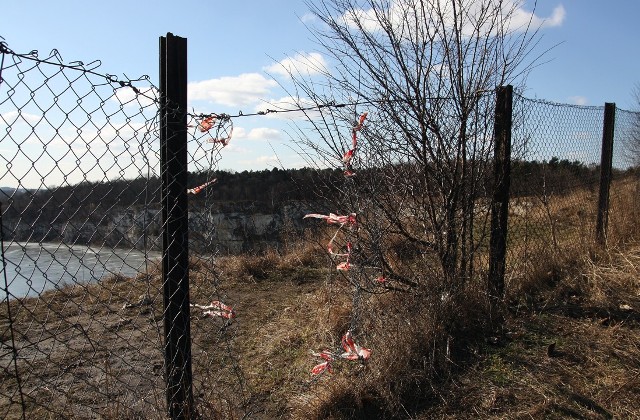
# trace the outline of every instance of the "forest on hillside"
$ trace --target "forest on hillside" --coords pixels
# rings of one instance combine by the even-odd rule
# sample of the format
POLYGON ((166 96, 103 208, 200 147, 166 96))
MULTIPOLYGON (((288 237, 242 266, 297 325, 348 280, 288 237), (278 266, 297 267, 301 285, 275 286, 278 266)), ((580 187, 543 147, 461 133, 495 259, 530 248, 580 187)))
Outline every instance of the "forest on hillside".
MULTIPOLYGON (((159 211, 161 200, 161 184, 158 175, 148 178, 122 179, 105 182, 82 182, 78 184, 28 190, 2 190, 0 196, 3 224, 17 223, 32 225, 46 225, 63 221, 90 221, 98 223, 105 218, 106 213, 130 209, 139 210, 145 208, 159 211)), ((198 209, 205 206, 212 212, 223 213, 227 212, 260 213, 266 214, 276 212, 282 205, 293 201, 330 203, 343 184, 342 171, 335 169, 280 169, 275 167, 269 170, 233 172, 220 171, 188 173, 188 186, 192 188, 216 178, 216 183, 206 188, 200 193, 189 197, 189 209, 198 209)), ((578 188, 596 189, 599 181, 599 167, 586 165, 578 161, 561 160, 555 157, 548 161, 513 161, 511 167, 511 195, 515 197, 546 194, 561 195, 578 188)), ((385 168, 361 169, 352 182, 366 182, 385 175, 385 168)), ((493 179, 490 173, 486 179, 484 191, 477 191, 478 199, 490 192, 493 179)), ((619 171, 613 175, 622 175, 619 171)))

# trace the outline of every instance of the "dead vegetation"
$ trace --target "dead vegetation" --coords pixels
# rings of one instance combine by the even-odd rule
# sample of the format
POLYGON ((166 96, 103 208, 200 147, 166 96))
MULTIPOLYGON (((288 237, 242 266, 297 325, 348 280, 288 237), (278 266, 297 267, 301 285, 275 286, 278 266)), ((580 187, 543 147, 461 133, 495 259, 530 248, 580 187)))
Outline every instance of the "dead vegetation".
MULTIPOLYGON (((556 247, 538 248, 537 264, 514 266, 508 286, 503 325, 498 329, 490 322, 481 277, 451 295, 437 292, 435 281, 416 288, 382 293, 357 293, 326 255, 324 236, 314 243, 290 241, 286 251, 216 258, 213 266, 206 259, 190 259, 191 302, 205 304, 215 298, 232 305, 238 316, 230 322, 206 317, 192 307, 192 328, 194 395, 201 418, 470 418, 636 418, 640 416, 640 282, 640 250, 637 223, 624 215, 626 229, 615 227, 609 239, 609 252, 577 241, 567 226, 579 223, 579 214, 562 205, 550 209, 551 218, 565 216, 556 247), (332 371, 313 377, 309 370, 321 361, 310 353, 325 350, 340 352, 340 337, 351 328, 357 342, 373 351, 367 362, 336 360, 332 371)), ((11 302, 28 418, 52 418, 60 415, 75 418, 163 418, 162 294, 159 267, 152 267, 148 275, 129 280, 113 276, 96 285, 76 286, 46 293, 40 298, 11 302)), ((3 371, 3 396, 16 386, 10 371, 3 371)), ((19 417, 19 404, 2 400, 0 407, 10 410, 8 417, 19 417)), ((613 199, 614 206, 633 206, 632 200, 623 196, 613 199)), ((613 211, 611 225, 619 226, 620 213, 613 211)), ((1 337, 6 348, 10 337, 1 337)))
POLYGON ((561 274, 553 281, 542 278, 535 293, 536 299, 523 306, 513 301, 504 331, 477 344, 475 361, 463 372, 438 391, 440 403, 429 409, 425 418, 637 418, 640 414, 638 386, 640 375, 640 284, 637 279, 640 266, 640 248, 636 246, 629 249, 599 255, 597 262, 587 258, 581 266, 561 274))

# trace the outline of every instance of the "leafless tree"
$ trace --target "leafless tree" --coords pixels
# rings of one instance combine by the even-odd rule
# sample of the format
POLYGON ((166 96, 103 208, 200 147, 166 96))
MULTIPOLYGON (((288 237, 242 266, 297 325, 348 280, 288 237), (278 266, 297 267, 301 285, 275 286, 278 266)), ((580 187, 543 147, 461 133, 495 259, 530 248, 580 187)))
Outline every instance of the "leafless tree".
POLYGON ((523 18, 520 2, 509 0, 321 0, 308 4, 321 24, 313 30, 320 49, 330 58, 326 67, 317 68, 323 77, 296 75, 297 96, 318 104, 358 103, 354 106, 322 108, 321 114, 308 114, 315 133, 303 136, 327 165, 340 165, 340 159, 351 146, 350 129, 364 110, 370 114, 361 132, 353 160, 356 176, 343 180, 341 209, 358 212, 361 219, 357 256, 364 266, 377 267, 383 274, 405 286, 434 285, 433 277, 440 278, 443 293, 453 292, 471 278, 482 255, 486 256, 488 225, 488 197, 491 191, 492 143, 496 87, 508 84, 521 88, 529 71, 540 63, 538 25, 534 24, 532 13, 523 18))

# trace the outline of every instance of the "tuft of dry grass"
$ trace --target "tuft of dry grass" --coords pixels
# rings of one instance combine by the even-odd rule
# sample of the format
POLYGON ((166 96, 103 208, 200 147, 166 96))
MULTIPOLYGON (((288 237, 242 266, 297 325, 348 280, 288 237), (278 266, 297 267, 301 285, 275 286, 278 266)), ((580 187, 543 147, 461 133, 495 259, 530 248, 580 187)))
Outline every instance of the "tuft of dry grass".
POLYGON ((248 282, 273 281, 293 281, 304 282, 307 277, 317 277, 313 273, 325 260, 325 252, 319 245, 310 243, 300 243, 295 247, 290 247, 288 252, 282 253, 275 249, 270 249, 258 254, 250 254, 231 256, 224 256, 217 259, 216 268, 221 272, 233 276, 232 281, 248 282))
MULTIPOLYGON (((310 386, 308 391, 294 396, 290 401, 292 417, 316 419, 331 418, 399 418, 418 411, 435 398, 435 392, 459 367, 454 363, 467 351, 468 341, 472 335, 478 335, 484 327, 481 322, 469 321, 471 312, 480 310, 481 305, 467 305, 461 310, 461 302, 469 303, 470 296, 461 295, 450 299, 444 299, 425 290, 402 294, 387 294, 368 296, 361 305, 354 333, 357 342, 373 351, 371 358, 365 362, 343 362, 336 365, 334 374, 325 374, 310 386)), ((352 325, 344 322, 326 326, 324 336, 337 338, 352 325)), ((347 316, 347 303, 343 302, 343 313, 347 316)))
POLYGON ((608 243, 610 247, 624 247, 636 243, 640 238, 640 210, 640 179, 630 177, 613 183, 610 201, 610 207, 608 229, 608 243))

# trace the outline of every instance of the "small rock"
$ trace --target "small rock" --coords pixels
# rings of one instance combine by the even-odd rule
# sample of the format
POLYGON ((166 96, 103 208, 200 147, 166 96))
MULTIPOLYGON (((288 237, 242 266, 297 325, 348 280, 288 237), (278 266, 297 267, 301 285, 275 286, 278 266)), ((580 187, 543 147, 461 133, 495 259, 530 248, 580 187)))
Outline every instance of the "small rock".
POLYGON ((153 303, 152 299, 147 295, 146 294, 140 296, 138 301, 135 303, 127 303, 123 305, 122 309, 126 309, 135 308, 137 307, 149 305, 153 303))

